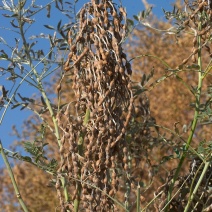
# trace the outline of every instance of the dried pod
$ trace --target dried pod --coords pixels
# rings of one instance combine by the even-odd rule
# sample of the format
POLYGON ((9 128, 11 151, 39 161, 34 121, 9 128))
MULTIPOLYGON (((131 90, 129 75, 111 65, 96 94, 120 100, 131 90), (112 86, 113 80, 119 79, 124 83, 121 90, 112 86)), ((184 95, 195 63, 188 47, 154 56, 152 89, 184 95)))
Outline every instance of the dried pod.
POLYGON ((93 18, 92 21, 95 25, 98 24, 98 18, 93 18))
POLYGON ((111 189, 109 193, 109 196, 113 196, 115 193, 113 189, 111 189))
POLYGON ((127 172, 128 168, 128 165, 126 164, 125 163, 124 168, 127 172))
POLYGON ((117 182, 114 178, 111 183, 112 186, 115 186, 117 182))

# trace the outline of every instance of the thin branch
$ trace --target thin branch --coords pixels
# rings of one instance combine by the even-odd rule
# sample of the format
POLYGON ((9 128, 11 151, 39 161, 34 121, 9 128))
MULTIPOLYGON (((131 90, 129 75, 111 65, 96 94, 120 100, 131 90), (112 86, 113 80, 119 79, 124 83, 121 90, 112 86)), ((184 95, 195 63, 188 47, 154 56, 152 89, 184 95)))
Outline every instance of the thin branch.
POLYGON ((17 184, 12 170, 6 155, 3 148, 1 140, 0 141, 0 152, 1 154, 7 169, 13 185, 16 195, 21 206, 24 211, 24 212, 28 212, 27 206, 25 204, 22 198, 17 184))

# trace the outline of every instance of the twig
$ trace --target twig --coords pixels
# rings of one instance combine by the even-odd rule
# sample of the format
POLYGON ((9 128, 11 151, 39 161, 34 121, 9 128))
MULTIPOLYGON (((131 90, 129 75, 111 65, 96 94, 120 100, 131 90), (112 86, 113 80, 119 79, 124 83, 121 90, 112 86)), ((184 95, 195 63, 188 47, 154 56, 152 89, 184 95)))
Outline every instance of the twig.
POLYGON ((24 212, 28 212, 27 206, 25 204, 23 200, 19 191, 18 186, 15 179, 14 175, 8 160, 3 148, 1 140, 0 141, 0 152, 1 154, 7 169, 13 185, 16 195, 21 206, 24 211, 24 212))

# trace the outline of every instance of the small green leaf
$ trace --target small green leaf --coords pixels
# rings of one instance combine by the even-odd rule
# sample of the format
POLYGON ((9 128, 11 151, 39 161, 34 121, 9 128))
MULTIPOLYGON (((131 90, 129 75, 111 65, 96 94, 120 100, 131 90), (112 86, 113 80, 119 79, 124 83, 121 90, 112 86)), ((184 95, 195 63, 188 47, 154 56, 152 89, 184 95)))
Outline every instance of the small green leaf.
POLYGON ((23 160, 28 162, 32 162, 32 159, 28 156, 22 156, 22 158, 23 160))
POLYGON ((137 21, 139 21, 138 16, 134 15, 133 14, 133 18, 137 21))
POLYGON ((22 106, 20 110, 21 110, 25 109, 28 105, 28 103, 25 103, 24 106, 22 106))
POLYGON ((145 82, 146 78, 146 74, 143 74, 143 76, 141 82, 142 87, 143 86, 145 82))
POLYGON ((44 142, 43 147, 48 145, 50 143, 45 143, 44 142))
POLYGON ((16 109, 15 108, 21 105, 21 103, 18 103, 14 105, 10 108, 12 109, 16 109))
POLYGON ((135 93, 134 96, 136 96, 146 91, 148 89, 144 88, 140 88, 142 89, 138 89, 135 93))
POLYGON ((45 25, 43 26, 49 29, 54 29, 54 27, 49 25, 45 25))
POLYGON ((44 106, 46 106, 46 103, 43 97, 41 95, 41 101, 44 106))
POLYGON ((127 25, 132 26, 134 26, 134 21, 130 19, 127 19, 127 25))
POLYGON ((6 54, 1 54, 0 57, 0 59, 8 59, 8 55, 6 54))
POLYGON ((61 19, 57 25, 57 30, 60 31, 61 24, 62 20, 61 19))

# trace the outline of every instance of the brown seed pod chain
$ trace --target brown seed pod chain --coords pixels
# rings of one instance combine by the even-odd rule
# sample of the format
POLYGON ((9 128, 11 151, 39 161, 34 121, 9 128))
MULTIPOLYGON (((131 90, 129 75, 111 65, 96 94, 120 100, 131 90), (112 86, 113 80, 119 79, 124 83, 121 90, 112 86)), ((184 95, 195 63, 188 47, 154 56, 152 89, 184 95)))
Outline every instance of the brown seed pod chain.
POLYGON ((122 42, 125 38, 125 27, 126 13, 123 7, 117 9, 111 0, 107 0, 97 1, 93 0, 89 3, 84 5, 79 14, 78 34, 74 36, 69 31, 69 40, 70 52, 64 70, 72 73, 73 85, 72 87, 75 94, 75 112, 72 116, 63 114, 61 115, 65 122, 61 121, 61 129, 64 133, 62 145, 60 152, 64 159, 58 171, 66 173, 68 182, 72 187, 73 194, 71 200, 81 202, 82 207, 88 211, 108 211, 115 210, 116 206, 112 200, 108 195, 112 197, 117 193, 119 182, 117 172, 119 168, 127 166, 123 159, 126 155, 126 151, 121 151, 121 149, 126 148, 125 134, 132 115, 134 101, 131 88, 130 76, 132 72, 131 67, 122 48, 122 42))

